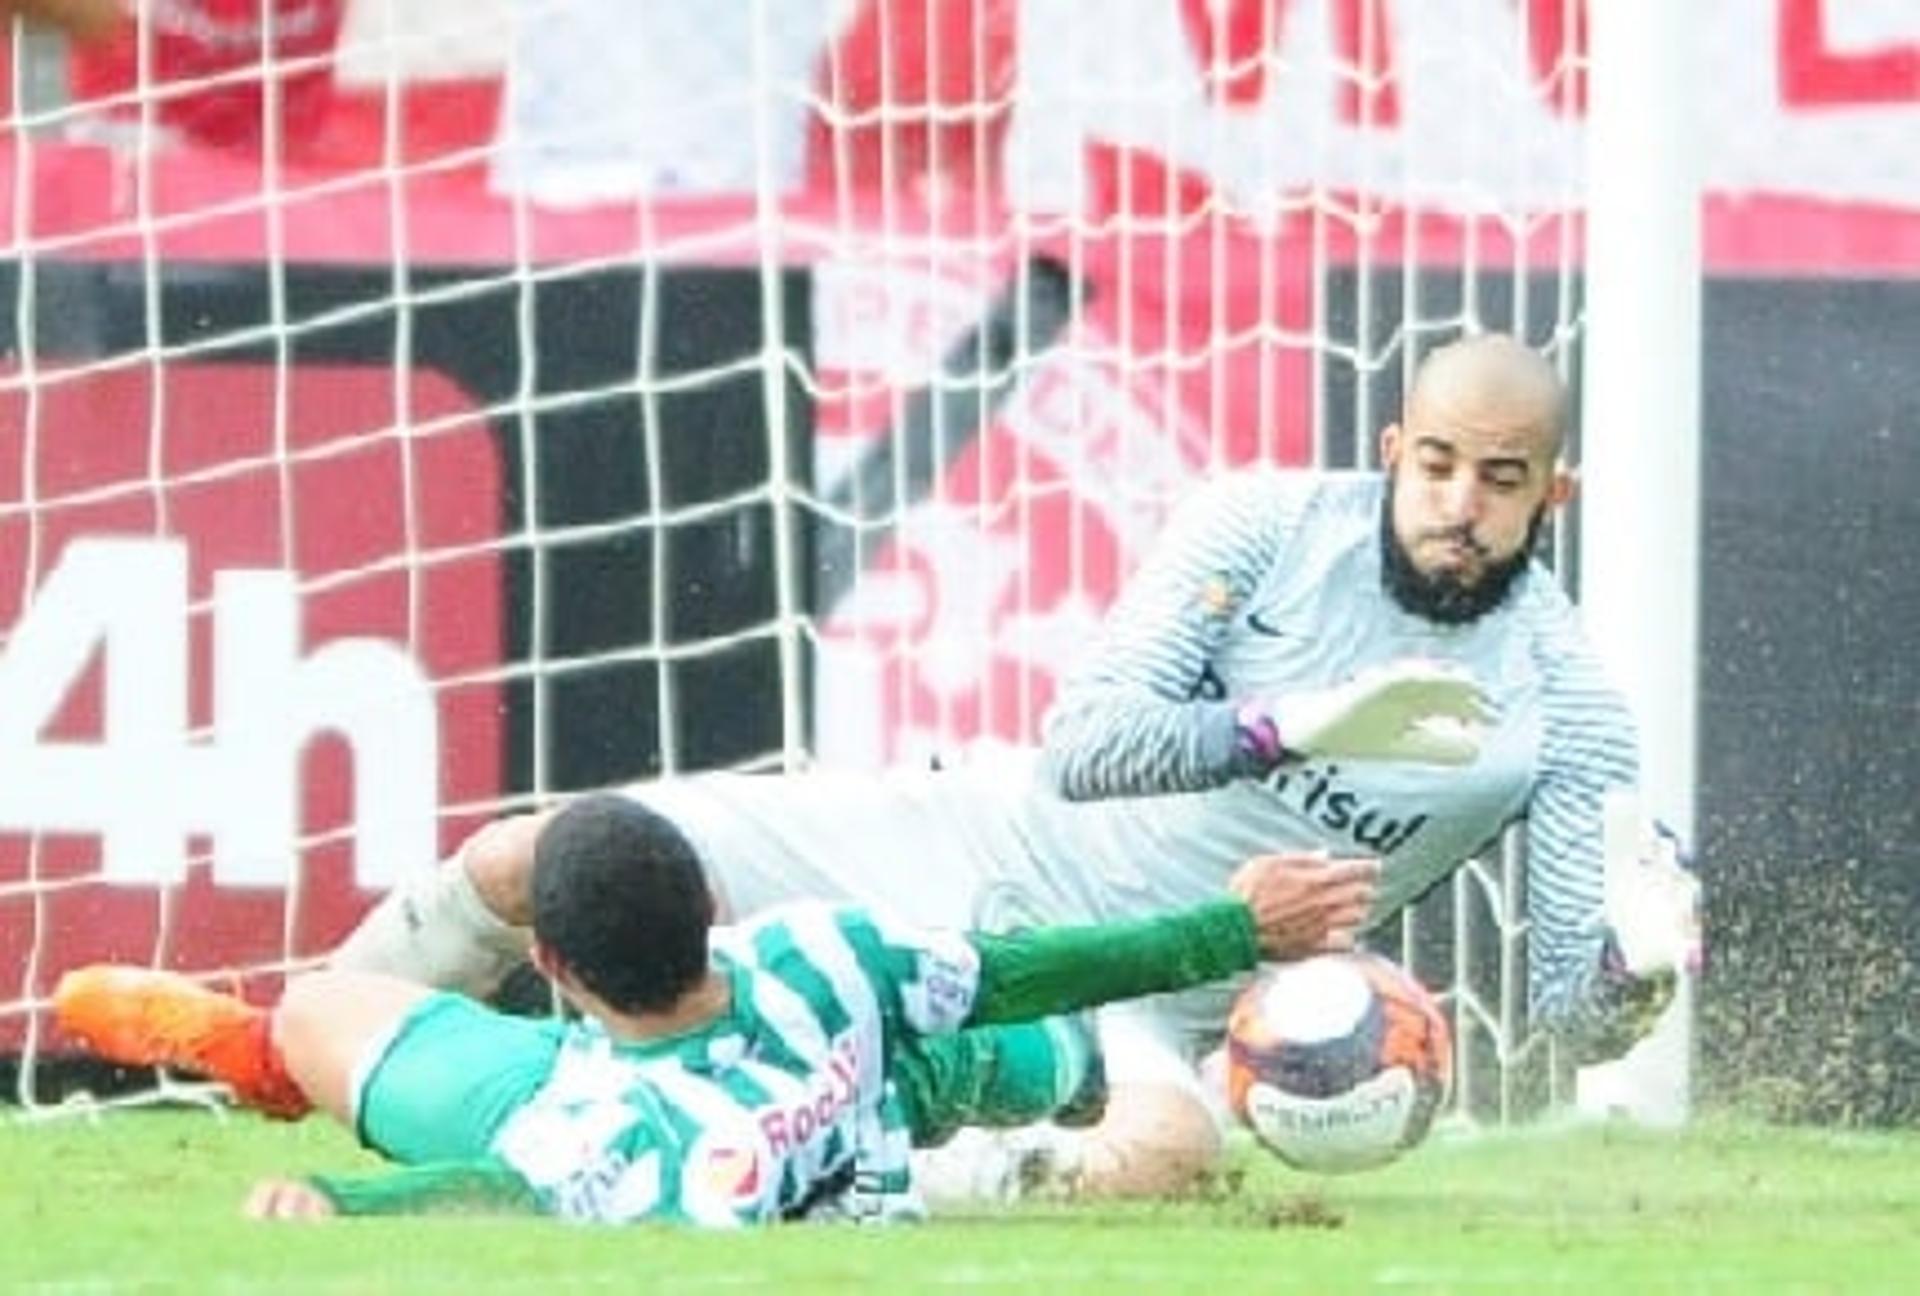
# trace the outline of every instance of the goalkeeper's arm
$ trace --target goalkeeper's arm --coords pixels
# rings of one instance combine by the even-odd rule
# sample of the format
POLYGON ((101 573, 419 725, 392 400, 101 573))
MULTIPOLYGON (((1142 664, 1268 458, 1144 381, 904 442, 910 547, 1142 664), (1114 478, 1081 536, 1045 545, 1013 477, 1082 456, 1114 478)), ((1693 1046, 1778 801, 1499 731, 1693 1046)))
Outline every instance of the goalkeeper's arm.
POLYGON ((1247 593, 1279 562, 1300 507, 1263 476, 1228 476, 1195 492, 1181 503, 1104 620, 1092 653, 1069 673, 1043 723, 1043 757, 1047 778, 1061 795, 1074 799, 1196 791, 1222 785, 1255 769, 1258 760, 1241 747, 1237 717, 1240 700, 1195 694, 1194 680, 1205 678, 1247 593))
POLYGON ((1651 1030, 1675 995, 1679 976, 1697 969, 1701 956, 1698 882, 1672 834, 1644 819, 1637 796, 1625 785, 1606 791, 1578 784, 1559 787, 1560 805, 1536 809, 1529 822, 1529 951, 1532 1009, 1535 1020, 1553 1032, 1577 1063, 1602 1061, 1623 1054, 1651 1030))
POLYGON ((1637 794, 1624 790, 1606 797, 1603 831, 1603 917, 1597 966, 1586 999, 1581 1042, 1588 1056, 1604 1059, 1623 1053, 1651 1031, 1676 994, 1680 975, 1697 972, 1702 958, 1699 881, 1675 834, 1643 814, 1637 794))
POLYGON ((1200 791, 1266 772, 1286 760, 1315 757, 1399 760, 1448 765, 1470 763, 1479 750, 1476 728, 1487 719, 1487 704, 1474 680, 1456 668, 1416 658, 1393 662, 1353 677, 1275 694, 1240 697, 1196 695, 1195 686, 1233 637, 1243 601, 1281 561, 1297 523, 1301 497, 1296 490, 1259 475, 1225 478, 1183 503, 1145 563, 1127 585, 1105 622, 1095 651, 1068 677, 1044 722, 1044 768, 1055 789, 1070 800, 1200 791))

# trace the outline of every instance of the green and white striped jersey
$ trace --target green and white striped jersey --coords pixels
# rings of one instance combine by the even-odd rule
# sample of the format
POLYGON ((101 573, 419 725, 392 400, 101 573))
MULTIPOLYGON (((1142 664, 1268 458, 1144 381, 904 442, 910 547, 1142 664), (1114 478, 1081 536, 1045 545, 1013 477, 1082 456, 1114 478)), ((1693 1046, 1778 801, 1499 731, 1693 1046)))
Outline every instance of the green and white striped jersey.
POLYGON ((571 1219, 612 1223, 655 1220, 722 1226, 828 1215, 880 1220, 922 1214, 910 1173, 910 1135, 886 1066, 892 1052, 911 1036, 955 1031, 969 1018, 979 988, 980 959, 962 934, 905 928, 860 908, 797 904, 768 911, 747 924, 715 930, 715 961, 732 988, 730 1011, 696 1031, 645 1043, 617 1042, 592 1021, 572 1026, 542 1091, 503 1124, 491 1151, 526 1180, 548 1210, 571 1219))

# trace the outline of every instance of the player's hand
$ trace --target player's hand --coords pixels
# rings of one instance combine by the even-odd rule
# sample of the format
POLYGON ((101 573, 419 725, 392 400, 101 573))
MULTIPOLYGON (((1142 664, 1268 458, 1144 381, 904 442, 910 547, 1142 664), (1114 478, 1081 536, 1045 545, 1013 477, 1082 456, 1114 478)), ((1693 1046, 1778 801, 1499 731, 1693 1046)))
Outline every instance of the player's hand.
POLYGON ((1360 759, 1398 760, 1440 765, 1466 765, 1478 757, 1480 728, 1490 720, 1491 704, 1470 674, 1456 665, 1420 659, 1405 659, 1367 670, 1330 688, 1297 692, 1258 700, 1241 709, 1241 732, 1254 734, 1256 751, 1263 733, 1271 737, 1274 761, 1285 754, 1360 759))
POLYGON ((1372 905, 1380 866, 1376 858, 1331 858, 1323 852, 1260 855, 1243 864, 1229 880, 1229 889, 1245 901, 1252 912, 1261 956, 1274 961, 1294 960, 1325 952, 1351 949, 1372 905))
POLYGON ((329 1218, 338 1214, 333 1201, 311 1182, 295 1179, 267 1179, 256 1183, 243 1205, 243 1213, 247 1218, 259 1220, 313 1220, 329 1218))
POLYGON ((1685 863, 1677 837, 1644 814, 1637 796, 1624 790, 1608 794, 1603 811, 1604 915, 1623 970, 1634 978, 1699 970, 1703 955, 1699 879, 1685 863))

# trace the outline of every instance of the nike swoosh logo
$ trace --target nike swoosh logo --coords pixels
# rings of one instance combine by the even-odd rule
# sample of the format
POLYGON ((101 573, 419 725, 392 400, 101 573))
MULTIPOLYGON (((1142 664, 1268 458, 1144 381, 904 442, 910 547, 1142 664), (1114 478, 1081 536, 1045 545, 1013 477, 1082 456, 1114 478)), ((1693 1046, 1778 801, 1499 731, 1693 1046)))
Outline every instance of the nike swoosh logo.
POLYGON ((1263 636, 1275 638, 1293 638, 1299 637, 1289 630, 1280 628, 1265 620, 1259 612, 1248 613, 1246 624, 1253 631, 1263 636))

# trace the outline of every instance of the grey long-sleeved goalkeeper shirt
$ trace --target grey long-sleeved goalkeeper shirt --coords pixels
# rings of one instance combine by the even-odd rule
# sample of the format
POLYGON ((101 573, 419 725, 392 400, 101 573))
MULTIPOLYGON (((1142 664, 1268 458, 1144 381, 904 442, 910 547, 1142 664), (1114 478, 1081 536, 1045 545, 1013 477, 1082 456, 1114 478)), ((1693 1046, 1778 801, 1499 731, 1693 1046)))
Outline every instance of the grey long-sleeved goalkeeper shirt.
MULTIPOLYGON (((738 917, 793 897, 848 897, 926 922, 961 921, 987 929, 1136 917, 1212 900, 1241 862, 1258 853, 1318 849, 1383 858, 1378 924, 1524 818, 1527 838, 1526 932, 1531 1013, 1583 1052, 1606 1036, 1633 984, 1602 973, 1602 795, 1637 778, 1630 716, 1580 635, 1569 599, 1541 568, 1521 576, 1504 604, 1467 626, 1442 626, 1403 611, 1382 586, 1378 528, 1384 483, 1374 475, 1255 473, 1229 477, 1198 492, 1177 511, 1157 548, 1130 581, 1085 660, 1069 674, 1050 714, 1036 772, 1031 752, 940 771, 815 771, 779 777, 711 773, 636 785, 631 793, 667 815, 693 839, 728 910, 738 917), (1499 709, 1476 762, 1463 768, 1355 761, 1295 761, 1263 774, 1236 749, 1234 713, 1241 699, 1329 685, 1367 667, 1412 655, 1451 660, 1472 671, 1499 709)), ((1220 1037, 1232 985, 1170 995, 1145 1009, 1180 1033, 1191 1056, 1220 1037)))
POLYGON ((1199 491, 1179 508, 1157 548, 1129 583, 1087 658, 1068 678, 1047 720, 1043 774, 1063 799, 1030 798, 1022 821, 1036 874, 1027 883, 1078 902, 1068 907, 1097 915, 1185 903, 1217 886, 1225 868, 1252 853, 1290 847, 1382 856, 1385 868, 1375 922, 1387 918, 1523 817, 1526 825, 1529 986, 1534 1019, 1568 1028, 1607 1005, 1596 977, 1602 937, 1601 803, 1606 790, 1637 780, 1635 736, 1628 712, 1581 635, 1570 600, 1537 564, 1517 582, 1505 603, 1467 626, 1440 625, 1402 610, 1382 585, 1380 539, 1384 479, 1374 474, 1249 473, 1226 478, 1199 491), (1261 775, 1237 749, 1234 713, 1244 699, 1326 686, 1369 667, 1410 655, 1455 662, 1472 672, 1499 711, 1476 762, 1463 768, 1357 761, 1292 761, 1261 775))

